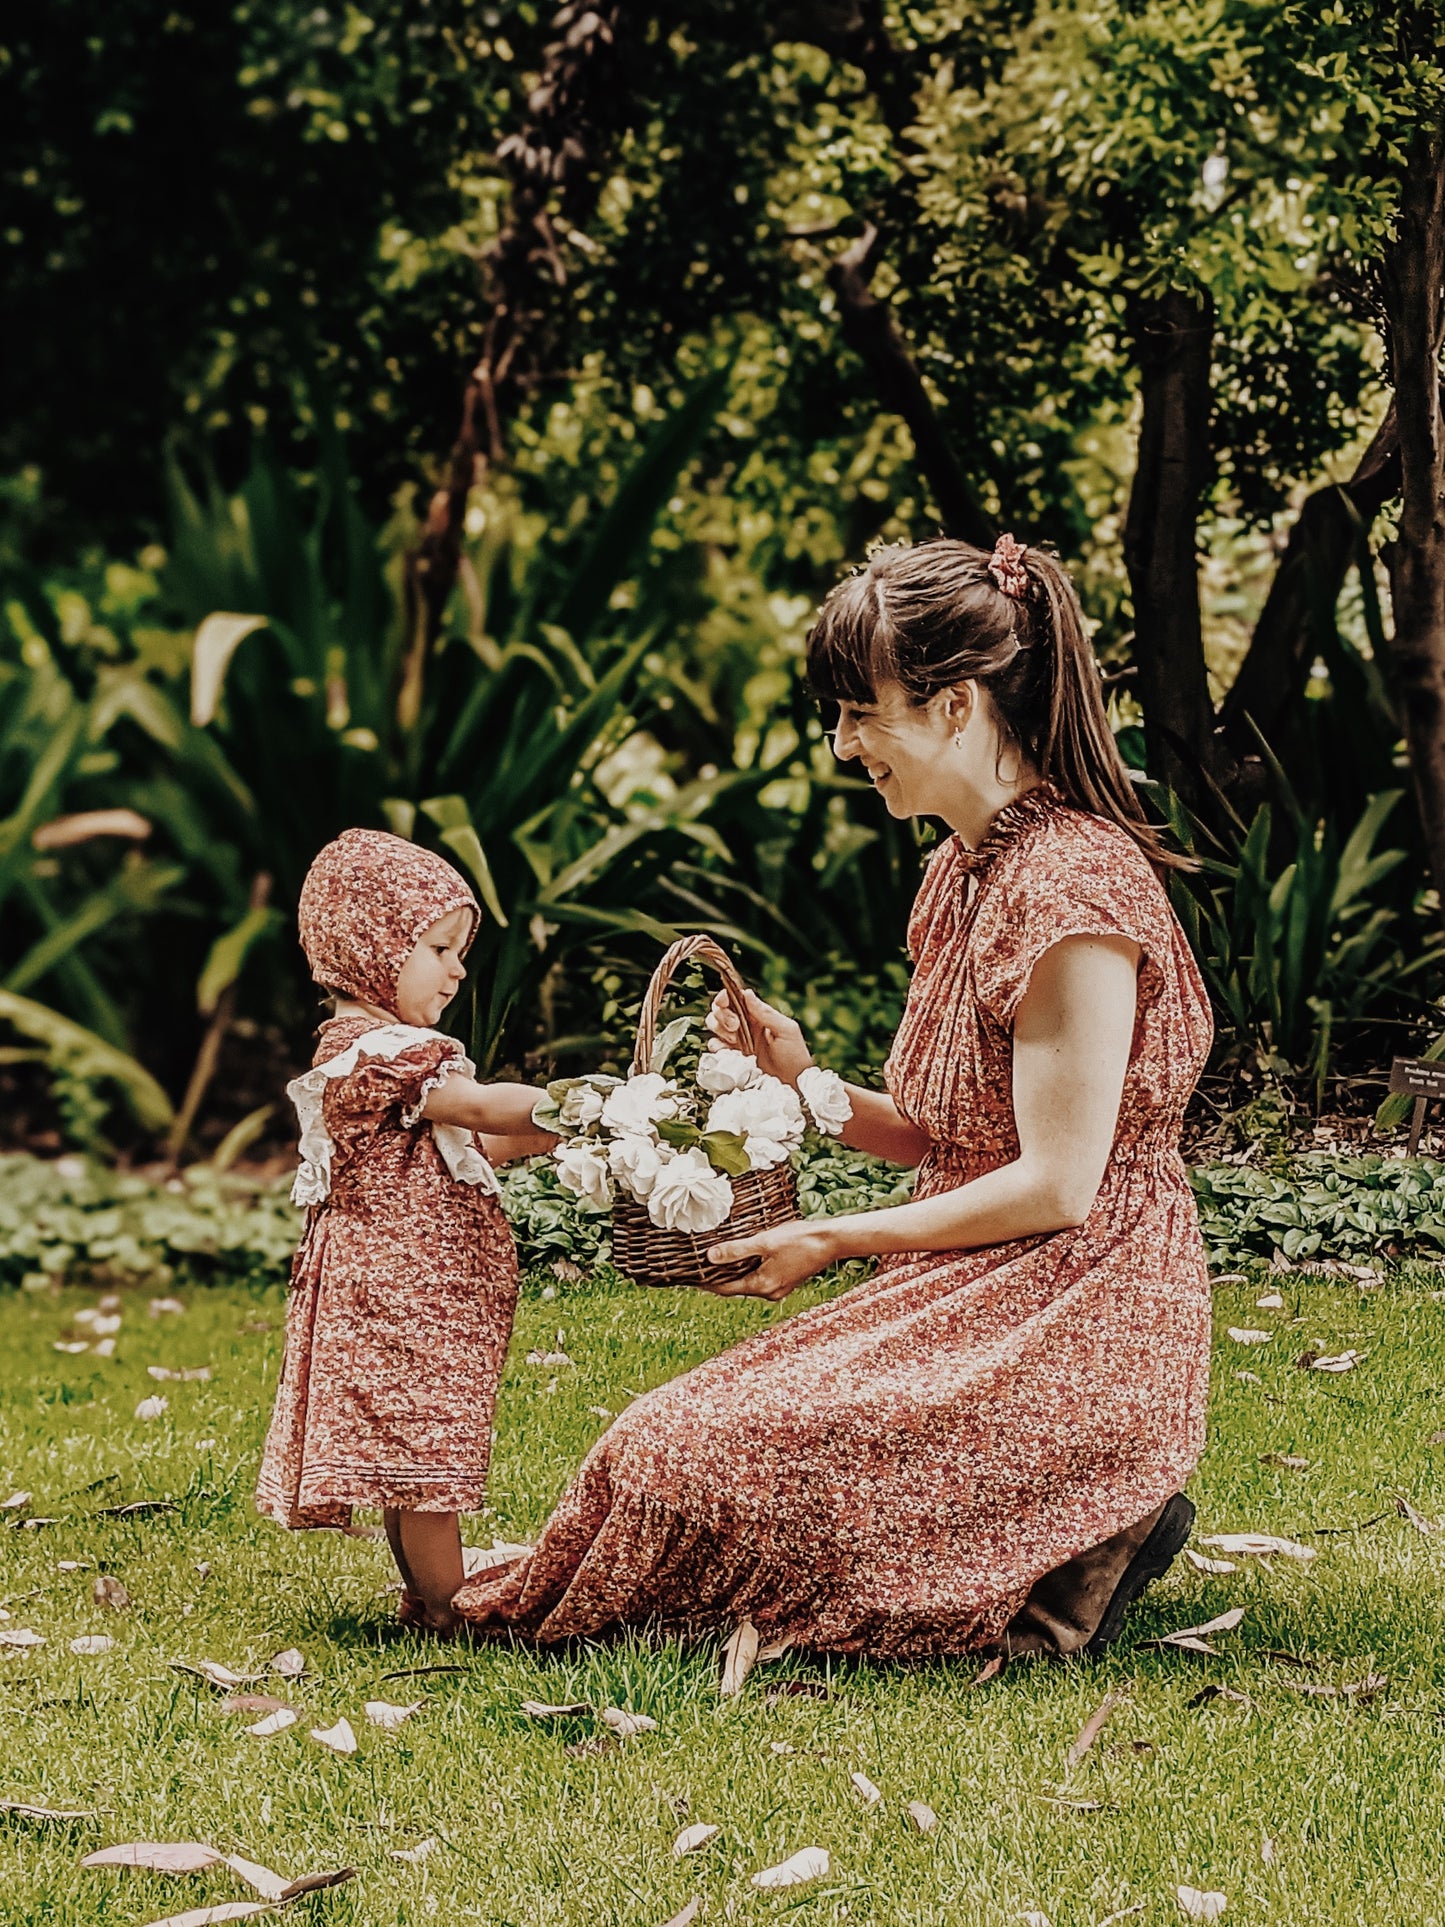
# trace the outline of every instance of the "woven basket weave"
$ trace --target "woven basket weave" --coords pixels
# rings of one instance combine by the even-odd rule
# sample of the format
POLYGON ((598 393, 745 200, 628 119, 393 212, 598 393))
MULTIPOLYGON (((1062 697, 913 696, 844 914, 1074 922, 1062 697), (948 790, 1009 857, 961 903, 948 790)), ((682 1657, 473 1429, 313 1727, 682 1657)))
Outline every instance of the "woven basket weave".
MULTIPOLYGON (((799 1217, 795 1176, 787 1163, 732 1178, 734 1204, 729 1217, 713 1231, 702 1235, 668 1230, 654 1225, 645 1206, 618 1189, 612 1209, 612 1262, 641 1285, 707 1287, 743 1276, 757 1268, 757 1259, 730 1265, 710 1265, 705 1254, 716 1243, 755 1233, 799 1217)), ((716 971, 741 1028, 741 1047, 750 1051, 754 1041, 741 978, 725 952, 709 937, 699 934, 682 939, 668 949, 654 972, 643 1001, 633 1059, 634 1072, 647 1071, 662 1003, 675 973, 687 962, 703 963, 716 971)))

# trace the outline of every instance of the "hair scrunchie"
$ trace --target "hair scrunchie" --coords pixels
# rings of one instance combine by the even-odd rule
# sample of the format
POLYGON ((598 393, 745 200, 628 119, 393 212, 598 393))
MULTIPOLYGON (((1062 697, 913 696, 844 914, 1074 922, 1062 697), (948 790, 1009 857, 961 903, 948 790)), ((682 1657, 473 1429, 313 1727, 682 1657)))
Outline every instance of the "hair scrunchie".
POLYGON ((1006 531, 999 536, 987 566, 987 571, 1003 594, 1021 603, 1026 599, 1029 588, 1029 578, 1024 563, 1026 548, 1006 531))

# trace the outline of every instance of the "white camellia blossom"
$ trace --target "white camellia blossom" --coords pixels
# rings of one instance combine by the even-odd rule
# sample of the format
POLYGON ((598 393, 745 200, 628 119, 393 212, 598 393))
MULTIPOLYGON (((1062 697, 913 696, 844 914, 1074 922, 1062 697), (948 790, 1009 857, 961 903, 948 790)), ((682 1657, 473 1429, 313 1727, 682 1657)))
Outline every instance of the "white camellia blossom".
POLYGON ((710 1049, 700 1055, 696 1074, 698 1086, 708 1095, 715 1096, 750 1086, 761 1078, 761 1074, 756 1058, 731 1048, 710 1049))
POLYGON ((733 1193, 729 1178, 715 1171, 702 1151, 694 1148, 674 1154, 661 1169, 654 1182, 647 1203, 650 1220, 661 1229, 699 1234, 713 1231, 724 1222, 732 1209, 733 1193))
POLYGON ((807 1124, 797 1092, 777 1079, 765 1076, 752 1086, 725 1093, 714 1100, 708 1115, 705 1131, 734 1133, 744 1138, 751 1169, 758 1170, 781 1164, 802 1141, 807 1124))
POLYGON ((578 1083, 566 1093, 559 1107, 560 1122, 569 1130, 579 1130, 595 1123, 601 1118, 604 1105, 604 1093, 588 1083, 578 1083))
POLYGON ((600 1115, 601 1124, 615 1135, 647 1135, 658 1120, 677 1116, 681 1102, 675 1082, 658 1073, 647 1072, 634 1075, 606 1095, 600 1115))
POLYGON ((595 1141, 580 1139, 557 1147, 554 1152, 558 1181, 563 1187, 575 1193, 592 1209, 601 1211, 612 1204, 612 1191, 605 1148, 595 1141))
POLYGON ((670 1148, 653 1137, 639 1134, 628 1134, 613 1139, 607 1147, 608 1166, 613 1177, 638 1202, 647 1202, 658 1176, 673 1154, 670 1148))
POLYGON ((814 1065, 804 1069, 797 1078, 797 1087, 817 1129, 837 1137, 852 1117, 853 1107, 843 1082, 836 1072, 814 1065))

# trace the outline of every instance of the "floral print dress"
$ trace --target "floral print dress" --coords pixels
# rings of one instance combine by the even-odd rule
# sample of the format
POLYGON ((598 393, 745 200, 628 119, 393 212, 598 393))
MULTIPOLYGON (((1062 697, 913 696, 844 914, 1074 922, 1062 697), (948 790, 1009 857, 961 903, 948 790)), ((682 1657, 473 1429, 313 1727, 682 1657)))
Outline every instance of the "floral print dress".
POLYGON ((765 1635, 817 1649, 901 1656, 968 1651, 997 1642, 1041 1575, 1147 1516, 1188 1479, 1202 1450, 1209 1351, 1208 1282, 1193 1199, 1177 1146, 1183 1112, 1208 1050, 1212 1021, 1196 967, 1156 874, 1125 832, 1038 789, 1001 812, 979 852, 950 838, 930 862, 909 929, 915 977, 886 1075, 898 1109, 930 1136, 916 1195, 936 1195, 1018 1155, 1011 1099, 1013 1021, 1040 956, 1071 934, 1122 935, 1141 949, 1137 1021, 1114 1147, 1094 1206, 1081 1227, 993 1247, 890 1258, 853 1291, 787 1319, 635 1402, 596 1444, 527 1558, 468 1580, 454 1603, 476 1625, 551 1641, 644 1620, 677 1631, 751 1619, 765 1635))

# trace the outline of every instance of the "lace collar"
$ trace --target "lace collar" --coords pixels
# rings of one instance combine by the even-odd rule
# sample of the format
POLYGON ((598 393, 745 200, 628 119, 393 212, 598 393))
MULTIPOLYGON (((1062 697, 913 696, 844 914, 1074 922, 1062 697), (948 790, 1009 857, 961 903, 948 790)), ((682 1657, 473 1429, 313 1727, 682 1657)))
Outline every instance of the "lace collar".
POLYGON ((960 869, 970 875, 979 875, 986 871, 1003 851, 1015 843, 1022 834, 1068 805, 1061 792, 1050 782, 1045 781, 1019 796, 999 810, 991 821, 981 844, 976 848, 970 848, 955 831, 953 839, 956 860, 960 869))

